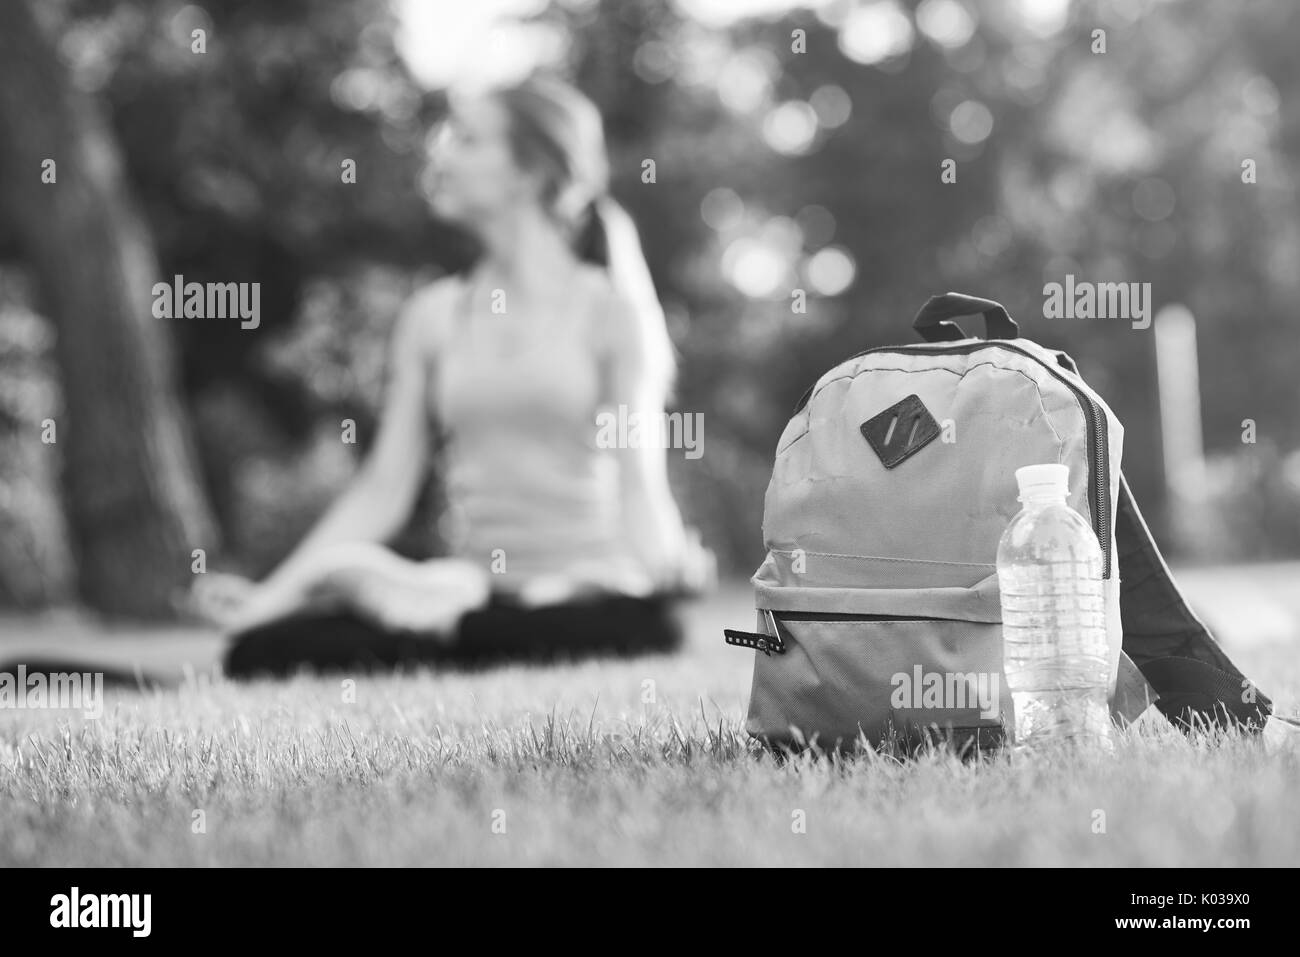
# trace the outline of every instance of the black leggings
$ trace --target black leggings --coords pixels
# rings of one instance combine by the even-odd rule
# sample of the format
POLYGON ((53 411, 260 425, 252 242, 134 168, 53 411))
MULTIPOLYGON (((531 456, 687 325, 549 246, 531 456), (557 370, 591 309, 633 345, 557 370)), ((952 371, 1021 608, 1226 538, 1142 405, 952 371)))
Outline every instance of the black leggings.
POLYGON ((458 667, 481 667, 508 662, 541 662, 606 655, 615 656, 671 652, 681 647, 682 631, 674 598, 667 596, 644 598, 605 596, 584 601, 537 608, 524 608, 495 597, 487 607, 467 613, 460 621, 454 640, 447 642, 416 634, 390 632, 346 613, 293 616, 236 635, 223 663, 226 675, 235 679, 262 676, 284 677, 302 670, 319 672, 388 670, 416 664, 452 664, 458 667))

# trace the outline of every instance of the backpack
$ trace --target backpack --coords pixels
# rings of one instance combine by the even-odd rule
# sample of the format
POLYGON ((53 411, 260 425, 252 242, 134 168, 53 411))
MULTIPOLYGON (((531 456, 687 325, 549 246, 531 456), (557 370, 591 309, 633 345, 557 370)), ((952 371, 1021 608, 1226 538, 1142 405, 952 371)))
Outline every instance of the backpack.
POLYGON ((939 737, 962 748, 996 748, 1010 736, 1013 706, 1002 671, 1001 613, 995 560, 999 537, 1019 509, 1014 472, 1023 465, 1053 462, 1069 466, 1069 504, 1089 520, 1102 548, 1111 717, 1130 722, 1151 703, 1179 726, 1239 725, 1258 732, 1271 712, 1271 704, 1233 665, 1183 599, 1121 474, 1123 427, 1106 403, 1083 381, 1069 356, 1023 338, 1004 306, 990 300, 950 292, 929 299, 912 324, 925 343, 867 349, 825 373, 803 396, 779 439, 762 519, 766 558, 753 576, 757 630, 724 630, 727 643, 756 650, 746 731, 771 746, 838 748, 893 742, 908 749, 939 737), (987 338, 968 337, 953 319, 982 314, 987 338))

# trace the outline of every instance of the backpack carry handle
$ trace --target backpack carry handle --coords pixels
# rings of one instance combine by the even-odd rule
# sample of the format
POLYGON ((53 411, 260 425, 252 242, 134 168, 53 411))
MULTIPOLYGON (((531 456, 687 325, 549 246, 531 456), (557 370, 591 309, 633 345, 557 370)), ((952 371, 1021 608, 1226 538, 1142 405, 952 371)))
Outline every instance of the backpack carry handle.
POLYGON ((951 319, 962 316, 984 315, 986 339, 1014 339, 1019 337, 1018 325, 1001 304, 991 300, 953 292, 932 296, 920 310, 913 323, 913 328, 928 342, 950 341, 969 338, 961 328, 951 319))

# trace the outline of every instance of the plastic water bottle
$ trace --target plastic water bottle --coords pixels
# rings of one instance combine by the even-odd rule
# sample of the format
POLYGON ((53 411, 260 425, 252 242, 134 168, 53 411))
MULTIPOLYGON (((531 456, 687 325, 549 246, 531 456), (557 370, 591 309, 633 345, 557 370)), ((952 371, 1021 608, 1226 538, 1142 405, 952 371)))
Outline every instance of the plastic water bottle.
POLYGON ((1045 742, 1067 740, 1096 744, 1108 750, 1112 745, 1108 703, 1109 671, 1100 545, 1089 523, 1067 504, 1069 468, 1064 465, 1048 464, 1023 467, 1015 471, 1022 507, 1000 539, 997 556, 1004 640, 1004 673, 1014 704, 1016 746, 1031 749, 1045 742))

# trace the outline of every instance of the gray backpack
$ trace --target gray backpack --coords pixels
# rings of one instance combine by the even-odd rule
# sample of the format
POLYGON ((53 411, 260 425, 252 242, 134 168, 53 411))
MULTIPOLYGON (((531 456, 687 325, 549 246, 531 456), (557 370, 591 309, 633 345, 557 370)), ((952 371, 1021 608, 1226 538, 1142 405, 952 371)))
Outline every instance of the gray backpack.
POLYGON ((762 521, 767 557, 754 575, 757 631, 726 630, 726 642, 756 650, 746 730, 769 745, 841 748, 891 741, 909 748, 937 736, 963 747, 997 747, 1013 724, 1002 666, 1001 614, 995 560, 998 540, 1019 507, 1014 474, 1019 466, 1052 462, 1069 466, 1069 504, 1090 521, 1102 547, 1113 717, 1130 720, 1152 703, 1182 726, 1233 723, 1258 731, 1271 711, 1271 703, 1238 672, 1181 596, 1130 494, 1120 468, 1123 428, 1104 401, 1082 381, 1070 357, 1020 337, 1018 327, 1000 303, 950 292, 930 299, 912 324, 925 343, 868 349, 828 371, 804 394, 778 443, 762 521), (952 319, 981 314, 988 338, 968 337, 952 319))

